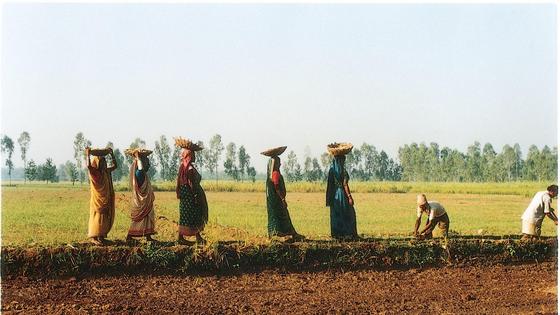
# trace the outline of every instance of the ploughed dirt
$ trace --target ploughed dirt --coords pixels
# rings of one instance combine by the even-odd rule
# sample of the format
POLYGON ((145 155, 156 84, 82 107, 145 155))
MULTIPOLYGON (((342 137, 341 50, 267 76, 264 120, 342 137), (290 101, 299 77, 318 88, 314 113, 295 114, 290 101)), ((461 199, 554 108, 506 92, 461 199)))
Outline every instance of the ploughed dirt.
POLYGON ((283 274, 277 271, 270 271, 232 276, 171 276, 143 275, 110 277, 111 276, 42 280, 23 278, 2 279, 2 310, 3 314, 16 313, 34 314, 79 313, 135 313, 158 314, 167 312, 195 314, 222 313, 246 313, 251 314, 274 313, 290 314, 341 313, 385 313, 478 314, 482 313, 503 314, 540 314, 557 312, 557 262, 546 262, 538 264, 481 267, 475 266, 383 271, 352 271, 344 272, 330 271, 311 273, 293 273, 283 274))

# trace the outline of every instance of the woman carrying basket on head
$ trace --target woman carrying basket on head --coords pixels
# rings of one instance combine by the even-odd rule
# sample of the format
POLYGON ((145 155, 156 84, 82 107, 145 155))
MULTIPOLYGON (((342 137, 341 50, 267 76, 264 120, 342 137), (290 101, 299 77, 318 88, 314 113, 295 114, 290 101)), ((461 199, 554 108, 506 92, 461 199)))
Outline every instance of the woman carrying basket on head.
POLYGON ((270 157, 267 169, 266 188, 267 211, 268 217, 268 233, 269 237, 278 236, 282 237, 287 236, 291 236, 291 241, 297 241, 305 239, 305 236, 298 234, 293 226, 288 210, 286 199, 286 190, 283 177, 280 172, 280 166, 281 164, 279 156, 281 154, 285 151, 286 146, 275 148, 260 153, 270 157))
POLYGON ((150 166, 150 162, 148 156, 152 151, 141 149, 129 149, 124 152, 129 155, 134 157, 130 170, 130 182, 132 193, 131 212, 130 216, 132 221, 127 236, 127 242, 131 242, 134 237, 146 237, 146 241, 154 241, 151 236, 156 234, 155 227, 155 218, 154 203, 155 197, 148 173, 150 166))
POLYGON ((348 185, 349 177, 348 173, 345 168, 345 154, 349 153, 353 147, 350 143, 333 143, 328 146, 328 152, 334 156, 331 166, 328 173, 327 189, 326 194, 326 205, 330 207, 330 215, 331 237, 338 239, 354 239, 358 238, 356 223, 356 215, 354 207, 354 202, 348 185))
POLYGON ((195 143, 179 137, 175 139, 176 145, 182 148, 181 155, 181 159, 178 173, 176 191, 177 197, 180 201, 179 206, 180 216, 178 230, 178 242, 181 244, 187 244, 184 236, 196 236, 196 243, 203 244, 207 243, 200 234, 203 230, 208 220, 208 206, 205 194, 200 184, 201 180, 201 176, 196 169, 194 165, 196 158, 195 152, 204 149, 195 143))
POLYGON ((88 236, 93 244, 98 245, 104 245, 107 235, 111 229, 114 221, 115 209, 115 197, 112 180, 111 172, 117 168, 116 160, 114 156, 111 148, 103 149, 90 149, 88 146, 85 151, 86 155, 86 160, 90 181, 90 212, 88 228, 88 236), (111 154, 113 165, 107 168, 107 163, 104 155, 111 154), (92 159, 89 155, 93 155, 92 159))

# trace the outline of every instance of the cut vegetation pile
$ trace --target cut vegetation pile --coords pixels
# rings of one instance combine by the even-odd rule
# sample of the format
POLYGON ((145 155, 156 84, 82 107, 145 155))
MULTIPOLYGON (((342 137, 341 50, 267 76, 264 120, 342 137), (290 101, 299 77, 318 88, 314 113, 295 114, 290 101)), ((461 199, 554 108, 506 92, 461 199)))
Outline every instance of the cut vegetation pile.
POLYGON ((25 276, 48 277, 105 273, 116 274, 143 273, 166 274, 197 274, 216 273, 223 274, 245 272, 267 269, 278 269, 288 271, 312 271, 330 269, 347 270, 369 268, 379 269, 412 268, 427 266, 478 264, 515 263, 554 260, 557 254, 557 239, 551 238, 531 242, 509 239, 500 240, 492 239, 456 239, 418 242, 414 240, 369 240, 354 242, 345 242, 317 241, 291 244, 283 243, 273 243, 269 245, 253 245, 240 242, 214 243, 205 247, 187 246, 177 246, 172 244, 148 245, 130 247, 123 244, 101 247, 79 244, 56 247, 2 247, 2 276, 25 276))

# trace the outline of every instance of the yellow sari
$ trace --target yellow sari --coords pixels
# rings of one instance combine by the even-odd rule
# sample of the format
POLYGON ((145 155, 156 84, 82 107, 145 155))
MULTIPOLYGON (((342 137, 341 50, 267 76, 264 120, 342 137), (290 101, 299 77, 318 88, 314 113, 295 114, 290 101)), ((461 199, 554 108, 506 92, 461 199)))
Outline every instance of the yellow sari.
POLYGON ((106 168, 100 170, 98 169, 99 161, 99 157, 93 157, 92 166, 88 168, 89 172, 91 197, 90 198, 90 213, 88 229, 88 237, 106 237, 112 226, 114 221, 115 211, 115 197, 110 170, 106 168))

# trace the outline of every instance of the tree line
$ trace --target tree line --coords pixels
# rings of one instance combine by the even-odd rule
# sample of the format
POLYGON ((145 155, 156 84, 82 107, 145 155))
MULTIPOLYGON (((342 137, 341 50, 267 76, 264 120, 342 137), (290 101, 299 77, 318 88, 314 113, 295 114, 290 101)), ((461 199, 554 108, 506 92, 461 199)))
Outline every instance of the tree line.
POLYGON ((540 151, 536 145, 530 145, 526 158, 522 159, 522 152, 519 144, 509 145, 505 144, 498 154, 490 143, 486 143, 482 148, 480 142, 476 142, 467 148, 466 153, 446 147, 440 148, 436 142, 429 145, 413 143, 399 148, 398 154, 402 170, 402 180, 409 181, 442 181, 465 182, 500 182, 525 180, 530 181, 557 181, 557 162, 558 158, 557 147, 551 149, 545 145, 540 151))
MULTIPOLYGON (((386 152, 366 143, 354 147, 353 151, 346 156, 346 168, 353 180, 366 181, 442 181, 465 182, 499 182, 524 180, 531 181, 556 181, 558 155, 556 146, 552 149, 545 145, 541 150, 535 145, 530 146, 526 158, 522 159, 522 152, 519 144, 504 146, 498 154, 488 142, 481 148, 480 142, 474 142, 465 153, 448 147, 441 148, 437 143, 414 143, 400 147, 398 151, 398 160, 391 159, 386 152)), ((73 183, 86 181, 85 156, 85 148, 93 144, 80 132, 76 133, 73 143, 74 155, 72 161, 67 161, 57 168, 52 159, 48 157, 42 165, 27 157, 31 140, 30 133, 23 131, 17 140, 24 167, 24 180, 54 182, 62 178, 73 183)), ((254 182, 257 174, 255 168, 250 165, 251 158, 243 144, 239 146, 232 142, 224 146, 221 136, 216 133, 208 142, 207 147, 201 140, 197 144, 206 148, 197 154, 196 165, 209 173, 218 181, 220 165, 226 176, 236 181, 250 180, 254 182), (225 149, 224 163, 220 162, 225 149)), ((301 165, 294 151, 290 151, 282 160, 283 173, 287 181, 325 181, 333 158, 326 151, 318 158, 312 157, 306 152, 301 165)), ((154 144, 150 162, 149 177, 165 181, 172 181, 176 179, 180 157, 180 149, 163 134, 154 144)), ((132 162, 132 157, 125 155, 109 141, 105 146, 113 148, 115 158, 119 167, 113 173, 113 180, 119 181, 128 176, 128 171, 132 162)), ((1 149, 11 182, 15 142, 5 134, 1 139, 1 149)), ((129 148, 147 148, 147 143, 139 137, 130 143, 129 148)), ((109 159, 108 164, 114 163, 109 159)))
MULTIPOLYGON (((82 132, 77 133, 73 142, 74 158, 57 167, 51 158, 47 158, 44 164, 38 164, 32 159, 28 161, 27 156, 31 139, 30 134, 24 131, 18 139, 24 167, 24 182, 28 180, 35 181, 57 182, 62 178, 73 183, 86 181, 87 173, 85 162, 85 147, 92 147, 92 142, 86 138, 82 132)), ((177 175, 181 149, 175 146, 173 141, 169 141, 163 134, 154 144, 148 173, 151 178, 167 181, 174 181, 177 175)), ((223 165, 225 173, 236 181, 250 180, 255 181, 256 171, 250 164, 250 156, 242 144, 238 150, 236 145, 232 142, 227 145, 225 161, 223 165)), ((219 164, 224 148, 221 135, 214 135, 210 140, 207 148, 202 140, 196 143, 206 149, 197 153, 196 164, 199 169, 205 169, 218 181, 219 164)), ((113 181, 119 181, 127 177, 133 158, 114 146, 112 142, 107 142, 106 147, 112 147, 116 162, 108 156, 108 164, 117 163, 118 167, 112 174, 113 181)), ((5 134, 1 140, 1 147, 11 184, 11 176, 14 168, 13 159, 13 154, 15 147, 13 140, 5 134)), ((147 142, 137 137, 129 146, 129 148, 147 148, 147 142)))

